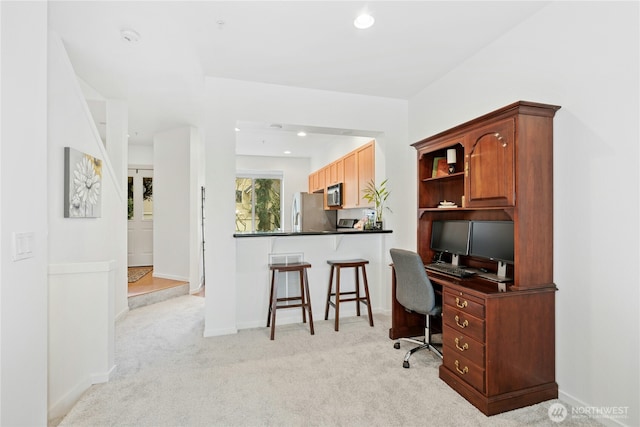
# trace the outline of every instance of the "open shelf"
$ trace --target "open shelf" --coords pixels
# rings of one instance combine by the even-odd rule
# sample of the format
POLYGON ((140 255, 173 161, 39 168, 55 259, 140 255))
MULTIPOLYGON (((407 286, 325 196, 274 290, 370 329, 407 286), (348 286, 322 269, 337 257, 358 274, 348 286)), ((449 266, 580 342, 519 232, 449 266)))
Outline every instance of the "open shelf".
POLYGON ((426 182, 444 180, 449 180, 454 179, 459 177, 463 177, 464 173, 465 172, 457 172, 444 176, 430 177, 422 179, 422 182, 426 182))

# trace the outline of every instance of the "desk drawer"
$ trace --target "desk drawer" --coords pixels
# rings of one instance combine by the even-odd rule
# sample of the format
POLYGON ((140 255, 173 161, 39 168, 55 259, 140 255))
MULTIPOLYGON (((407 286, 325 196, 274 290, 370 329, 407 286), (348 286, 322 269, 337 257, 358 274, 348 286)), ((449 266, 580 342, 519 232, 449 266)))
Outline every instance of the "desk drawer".
POLYGON ((447 356, 456 357, 459 355, 467 358, 478 366, 485 366, 485 348, 483 344, 471 338, 467 335, 456 330, 449 326, 445 325, 443 331, 443 344, 446 348, 445 352, 447 356))
POLYGON ((468 296, 463 294, 462 292, 454 294, 455 293, 445 292, 444 295, 444 303, 464 312, 470 314, 479 318, 484 319, 485 315, 485 309, 484 304, 473 299, 468 296))
POLYGON ((443 365, 463 381, 469 384, 480 392, 484 394, 485 386, 485 380, 484 382, 485 374, 484 369, 471 362, 469 359, 459 355, 449 355, 449 352, 445 352, 443 359, 443 365))
POLYGON ((451 306, 446 305, 443 310, 443 318, 444 324, 450 326, 451 328, 459 333, 463 333, 468 336, 480 342, 484 343, 485 340, 484 327, 485 322, 460 310, 452 308, 451 306))

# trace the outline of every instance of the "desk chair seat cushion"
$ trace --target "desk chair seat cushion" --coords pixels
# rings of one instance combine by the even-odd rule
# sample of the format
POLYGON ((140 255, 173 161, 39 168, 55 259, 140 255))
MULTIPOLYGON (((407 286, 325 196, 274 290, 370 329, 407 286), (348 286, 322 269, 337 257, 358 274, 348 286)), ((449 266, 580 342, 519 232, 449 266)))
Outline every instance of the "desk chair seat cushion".
POLYGON ((441 306, 436 304, 435 292, 427 275, 425 270, 423 261, 417 253, 401 249, 390 249, 390 252, 394 265, 397 282, 402 285, 396 287, 396 299, 407 310, 425 315, 435 316, 441 314, 441 306))

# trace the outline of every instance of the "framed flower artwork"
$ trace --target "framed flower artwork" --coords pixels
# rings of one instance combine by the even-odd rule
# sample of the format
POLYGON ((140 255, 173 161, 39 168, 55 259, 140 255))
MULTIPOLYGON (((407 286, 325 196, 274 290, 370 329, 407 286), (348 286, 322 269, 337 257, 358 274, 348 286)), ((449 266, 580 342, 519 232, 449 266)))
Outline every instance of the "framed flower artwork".
POLYGON ((90 155, 81 152, 69 147, 64 147, 64 218, 96 218, 101 216, 102 170, 102 161, 90 155))

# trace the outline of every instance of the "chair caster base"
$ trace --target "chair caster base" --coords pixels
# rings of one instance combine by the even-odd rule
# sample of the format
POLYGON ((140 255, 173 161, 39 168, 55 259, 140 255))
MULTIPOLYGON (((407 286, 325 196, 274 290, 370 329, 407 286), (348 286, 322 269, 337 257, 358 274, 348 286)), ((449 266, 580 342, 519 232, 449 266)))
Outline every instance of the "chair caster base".
POLYGON ((404 361, 403 364, 403 368, 410 368, 410 365, 408 361, 404 361))
POLYGON ((394 348, 396 349, 400 349, 400 344, 401 343, 397 342, 395 343, 394 344, 394 348))

